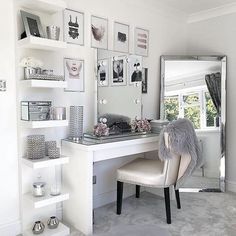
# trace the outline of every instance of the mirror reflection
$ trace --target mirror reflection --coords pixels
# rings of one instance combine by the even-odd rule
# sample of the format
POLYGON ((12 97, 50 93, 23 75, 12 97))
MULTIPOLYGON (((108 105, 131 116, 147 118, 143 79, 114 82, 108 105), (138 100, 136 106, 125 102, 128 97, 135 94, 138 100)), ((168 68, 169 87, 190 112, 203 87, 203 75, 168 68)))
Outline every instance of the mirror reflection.
POLYGON ((211 58, 203 59, 199 60, 195 59, 191 59, 165 58, 163 56, 162 61, 163 80, 162 93, 162 118, 171 121, 181 118, 188 118, 193 124, 197 134, 203 156, 203 161, 199 169, 197 169, 184 185, 184 187, 191 188, 211 189, 219 189, 220 172, 219 171, 222 154, 221 149, 221 133, 222 117, 226 114, 222 114, 222 112, 225 108, 222 99, 225 95, 221 93, 224 92, 222 82, 222 76, 224 79, 226 75, 222 75, 222 63, 221 59, 211 58))
POLYGON ((140 120, 142 111, 142 102, 141 98, 142 92, 142 57, 140 56, 126 54, 105 50, 98 49, 97 68, 97 86, 98 102, 97 110, 98 123, 106 118, 106 122, 109 127, 118 126, 119 130, 117 128, 114 132, 116 133, 131 132, 130 122, 136 118, 140 120))

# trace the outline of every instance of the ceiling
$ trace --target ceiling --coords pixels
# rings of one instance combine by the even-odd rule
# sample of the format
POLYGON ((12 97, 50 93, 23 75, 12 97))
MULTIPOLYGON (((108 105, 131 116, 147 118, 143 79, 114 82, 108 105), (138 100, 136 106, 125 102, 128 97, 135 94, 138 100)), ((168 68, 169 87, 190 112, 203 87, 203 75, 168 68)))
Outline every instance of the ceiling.
POLYGON ((184 12, 189 15, 192 14, 211 9, 223 6, 229 4, 236 3, 236 0, 156 0, 158 1, 162 4, 180 11, 184 12))

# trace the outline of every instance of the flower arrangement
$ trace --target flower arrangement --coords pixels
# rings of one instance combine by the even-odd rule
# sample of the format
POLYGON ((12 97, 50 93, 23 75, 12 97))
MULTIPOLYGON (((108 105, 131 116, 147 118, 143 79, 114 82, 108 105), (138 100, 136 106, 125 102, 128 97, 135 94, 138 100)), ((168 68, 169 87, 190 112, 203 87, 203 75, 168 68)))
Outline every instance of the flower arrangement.
POLYGON ((24 58, 21 60, 19 65, 22 67, 27 68, 25 67, 40 68, 43 66, 43 62, 39 60, 32 57, 27 57, 25 58, 24 58))
POLYGON ((98 124, 94 126, 94 135, 98 136, 99 137, 104 136, 108 136, 109 134, 109 129, 105 123, 101 122, 99 123, 98 124))
POLYGON ((136 119, 131 122, 131 130, 134 132, 150 132, 151 130, 151 126, 149 121, 145 118, 146 119, 139 119, 141 120, 136 119))

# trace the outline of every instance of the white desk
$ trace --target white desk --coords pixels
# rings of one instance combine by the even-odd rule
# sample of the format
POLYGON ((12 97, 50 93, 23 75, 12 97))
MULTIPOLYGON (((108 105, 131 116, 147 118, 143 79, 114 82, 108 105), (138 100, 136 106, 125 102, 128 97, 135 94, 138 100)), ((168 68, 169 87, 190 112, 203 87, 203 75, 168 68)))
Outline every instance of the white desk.
POLYGON ((159 139, 157 134, 149 134, 147 135, 140 135, 119 139, 115 139, 103 141, 82 141, 78 143, 66 140, 62 140, 62 154, 70 157, 70 161, 67 165, 63 166, 63 185, 70 190, 70 199, 63 204, 63 220, 64 220, 86 235, 91 235, 93 231, 93 183, 92 179, 93 175, 93 163, 105 160, 136 154, 158 150, 158 145, 159 139))

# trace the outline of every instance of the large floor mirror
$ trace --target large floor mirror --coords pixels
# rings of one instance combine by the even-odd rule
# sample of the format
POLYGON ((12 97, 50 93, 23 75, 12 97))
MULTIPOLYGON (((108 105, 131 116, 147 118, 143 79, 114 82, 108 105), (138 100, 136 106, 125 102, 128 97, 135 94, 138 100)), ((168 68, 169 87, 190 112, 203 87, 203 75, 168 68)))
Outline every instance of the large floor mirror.
POLYGON ((187 118, 191 120, 195 128, 203 156, 203 162, 188 179, 183 187, 183 191, 193 191, 204 192, 213 191, 220 192, 225 191, 225 135, 226 113, 226 56, 161 56, 161 104, 160 113, 161 119, 165 119, 171 121, 181 118, 187 118))

